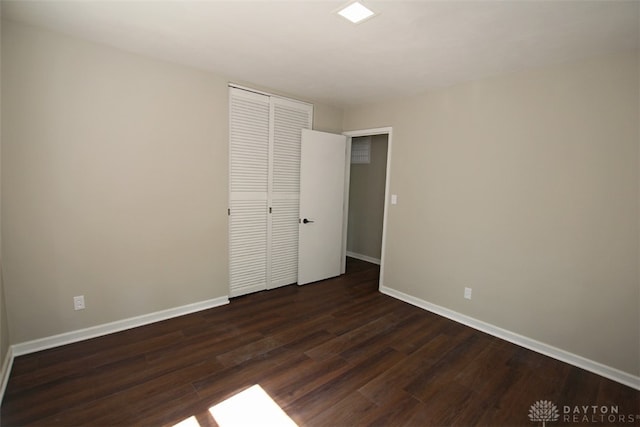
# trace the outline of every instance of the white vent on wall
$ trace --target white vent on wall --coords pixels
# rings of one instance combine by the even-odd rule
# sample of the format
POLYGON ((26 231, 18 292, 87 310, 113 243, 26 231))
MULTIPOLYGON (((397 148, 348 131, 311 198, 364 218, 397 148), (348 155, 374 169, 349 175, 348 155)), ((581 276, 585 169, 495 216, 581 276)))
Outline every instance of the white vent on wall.
POLYGON ((352 140, 351 153, 351 164, 369 164, 371 161, 371 137, 361 137, 359 138, 355 138, 352 140))

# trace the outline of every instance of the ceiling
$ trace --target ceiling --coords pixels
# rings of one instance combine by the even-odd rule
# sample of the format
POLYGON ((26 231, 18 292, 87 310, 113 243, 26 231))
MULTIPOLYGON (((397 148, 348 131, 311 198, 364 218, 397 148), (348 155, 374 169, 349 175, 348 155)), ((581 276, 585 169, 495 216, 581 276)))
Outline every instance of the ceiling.
POLYGON ((242 81, 329 104, 344 106, 402 96, 495 75, 613 52, 640 48, 640 1, 441 1, 363 0, 365 4, 380 15, 355 26, 334 12, 347 1, 268 1, 55 1, 2 1, 2 18, 28 23, 138 53, 216 72, 236 81, 242 81))

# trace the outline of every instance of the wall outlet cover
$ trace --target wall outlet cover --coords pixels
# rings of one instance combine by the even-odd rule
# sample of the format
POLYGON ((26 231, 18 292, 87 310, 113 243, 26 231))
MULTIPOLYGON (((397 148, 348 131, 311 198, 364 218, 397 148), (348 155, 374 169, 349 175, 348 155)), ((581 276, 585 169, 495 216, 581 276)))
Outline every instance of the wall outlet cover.
POLYGON ((76 296, 73 298, 74 306, 74 310, 80 310, 85 309, 85 303, 84 296, 76 296))

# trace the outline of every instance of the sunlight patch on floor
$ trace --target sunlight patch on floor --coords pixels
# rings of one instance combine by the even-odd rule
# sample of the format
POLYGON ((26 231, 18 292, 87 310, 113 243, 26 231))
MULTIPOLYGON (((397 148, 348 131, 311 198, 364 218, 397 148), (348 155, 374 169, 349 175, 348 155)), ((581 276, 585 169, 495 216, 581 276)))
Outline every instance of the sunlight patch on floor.
POLYGON ((297 427, 297 425, 266 392, 260 385, 255 385, 243 391, 208 409, 220 427, 253 426, 286 427, 297 427))
POLYGON ((192 416, 174 425, 173 427, 201 427, 195 416, 192 416))

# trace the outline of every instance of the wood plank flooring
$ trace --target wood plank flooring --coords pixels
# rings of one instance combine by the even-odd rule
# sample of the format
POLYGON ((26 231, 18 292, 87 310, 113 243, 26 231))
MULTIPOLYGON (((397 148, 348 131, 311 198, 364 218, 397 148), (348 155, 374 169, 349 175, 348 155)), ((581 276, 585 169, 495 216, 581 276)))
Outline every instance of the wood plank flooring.
POLYGON ((304 287, 290 286, 233 299, 229 305, 78 343, 16 358, 1 409, 2 426, 39 425, 172 425, 193 416, 200 426, 217 425, 208 408, 258 383, 299 426, 446 426, 450 425, 525 426, 542 425, 528 420, 530 406, 539 400, 550 400, 558 406, 561 418, 547 425, 640 425, 640 392, 482 333, 378 293, 378 266, 349 258, 347 275, 304 287), (625 420, 595 417, 563 419, 563 406, 615 406, 625 420))

